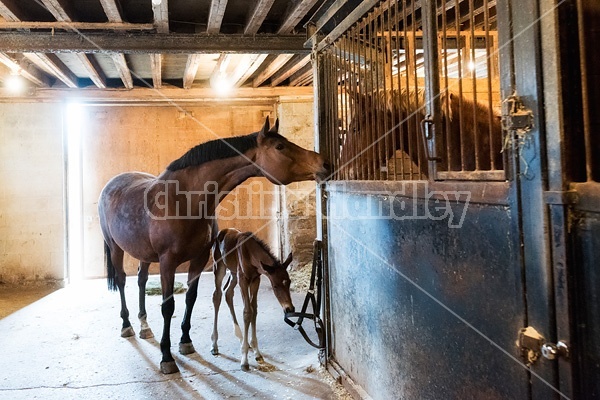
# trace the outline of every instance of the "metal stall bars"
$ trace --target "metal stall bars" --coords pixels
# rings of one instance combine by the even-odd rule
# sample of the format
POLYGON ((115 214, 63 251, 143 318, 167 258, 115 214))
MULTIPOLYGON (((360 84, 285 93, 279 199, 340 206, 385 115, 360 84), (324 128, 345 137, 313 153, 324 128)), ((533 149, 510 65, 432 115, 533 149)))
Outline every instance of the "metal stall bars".
POLYGON ((388 0, 380 3, 323 51, 325 63, 331 76, 325 84, 328 102, 326 113, 329 126, 327 141, 329 154, 336 171, 333 178, 337 180, 408 180, 431 179, 460 180, 505 180, 499 112, 500 106, 495 0, 437 1, 436 16, 430 27, 437 28, 437 44, 424 39, 422 2, 409 0, 388 0), (434 137, 427 124, 428 105, 433 106, 435 101, 439 102, 440 112, 434 137))

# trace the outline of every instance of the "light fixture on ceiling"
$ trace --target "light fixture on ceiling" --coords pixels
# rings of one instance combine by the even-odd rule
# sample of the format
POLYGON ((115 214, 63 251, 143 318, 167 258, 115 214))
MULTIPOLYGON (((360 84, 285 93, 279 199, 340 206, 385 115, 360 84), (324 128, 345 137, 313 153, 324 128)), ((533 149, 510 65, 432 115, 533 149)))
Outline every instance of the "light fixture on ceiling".
POLYGON ((8 92, 12 94, 22 94, 25 90, 25 83, 18 70, 13 70, 10 74, 5 81, 5 87, 8 92))
POLYGON ((233 84, 230 79, 228 79, 226 75, 222 73, 218 73, 212 80, 211 78, 210 84, 213 90, 220 96, 225 96, 229 94, 233 88, 233 84))
POLYGON ((157 6, 161 5, 162 1, 163 0, 152 0, 152 5, 157 6))

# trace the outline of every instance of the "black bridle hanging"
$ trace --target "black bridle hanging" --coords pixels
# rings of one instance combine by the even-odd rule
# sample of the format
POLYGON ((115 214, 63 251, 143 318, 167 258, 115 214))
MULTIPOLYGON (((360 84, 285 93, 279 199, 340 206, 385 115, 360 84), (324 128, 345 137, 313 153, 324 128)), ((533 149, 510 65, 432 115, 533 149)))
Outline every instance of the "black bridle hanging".
POLYGON ((313 263, 309 287, 302 308, 300 312, 290 312, 285 314, 284 321, 289 325, 300 332, 304 339, 312 346, 318 349, 325 349, 324 332, 325 334, 324 324, 320 317, 321 301, 322 269, 322 264, 321 241, 315 240, 314 244, 313 263), (302 325, 305 319, 313 320, 318 339, 318 343, 313 342, 309 337, 302 325), (306 313, 309 303, 311 303, 313 314, 306 313), (289 318, 298 318, 295 323, 289 318))

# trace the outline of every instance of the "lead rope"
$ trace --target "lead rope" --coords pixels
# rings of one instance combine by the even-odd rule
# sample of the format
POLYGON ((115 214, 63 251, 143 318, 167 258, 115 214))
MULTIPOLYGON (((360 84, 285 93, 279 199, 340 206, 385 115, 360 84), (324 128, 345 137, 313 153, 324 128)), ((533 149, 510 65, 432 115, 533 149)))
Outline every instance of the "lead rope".
POLYGON ((307 343, 316 348, 321 350, 325 348, 324 333, 324 324, 320 317, 321 301, 322 268, 321 245, 321 241, 315 240, 314 244, 313 263, 309 287, 302 308, 300 312, 289 312, 285 314, 284 321, 300 333, 307 343), (313 320, 318 339, 318 343, 313 342, 309 337, 302 325, 304 319, 308 319, 313 320), (308 304, 311 304, 313 310, 312 314, 307 313, 308 304), (294 322, 289 318, 299 318, 294 322))

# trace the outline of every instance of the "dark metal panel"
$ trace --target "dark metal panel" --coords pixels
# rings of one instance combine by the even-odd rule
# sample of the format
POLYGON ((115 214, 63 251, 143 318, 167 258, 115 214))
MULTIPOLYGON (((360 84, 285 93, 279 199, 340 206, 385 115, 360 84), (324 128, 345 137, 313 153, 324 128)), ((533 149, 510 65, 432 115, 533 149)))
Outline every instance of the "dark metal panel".
MULTIPOLYGON (((371 212, 389 216, 392 209, 396 216, 425 216, 428 210, 434 214, 433 203, 422 199, 412 203, 406 199, 382 195, 336 192, 328 192, 328 212, 330 292, 332 308, 333 356, 350 376, 375 399, 409 398, 415 399, 468 398, 504 399, 528 397, 528 380, 515 345, 515 338, 525 319, 519 263, 519 240, 507 206, 479 204, 469 205, 461 228, 450 228, 447 219, 409 218, 405 219, 359 218, 371 212), (345 213, 351 217, 337 219, 345 213)), ((464 204, 452 202, 452 213, 462 213, 464 204)))
MULTIPOLYGON (((553 278, 548 235, 549 226, 547 212, 543 199, 543 191, 547 189, 545 142, 543 127, 543 86, 541 69, 539 10, 537 0, 512 1, 512 13, 509 21, 501 21, 512 26, 512 45, 514 53, 514 86, 512 87, 524 101, 526 107, 532 110, 534 115, 534 129, 526 134, 523 142, 519 144, 516 177, 519 193, 519 211, 522 227, 523 253, 527 306, 527 325, 532 326, 546 337, 555 337, 555 329, 553 278)), ((548 399, 557 395, 553 388, 558 386, 556 363, 541 360, 533 365, 532 369, 541 379, 532 379, 532 399, 548 399)))
POLYGON ((576 335, 578 340, 575 354, 579 375, 577 380, 578 388, 578 397, 583 399, 600 398, 600 262, 600 213, 594 212, 579 212, 577 222, 574 226, 574 243, 576 263, 577 268, 573 271, 575 276, 575 315, 576 321, 575 325, 576 335))

